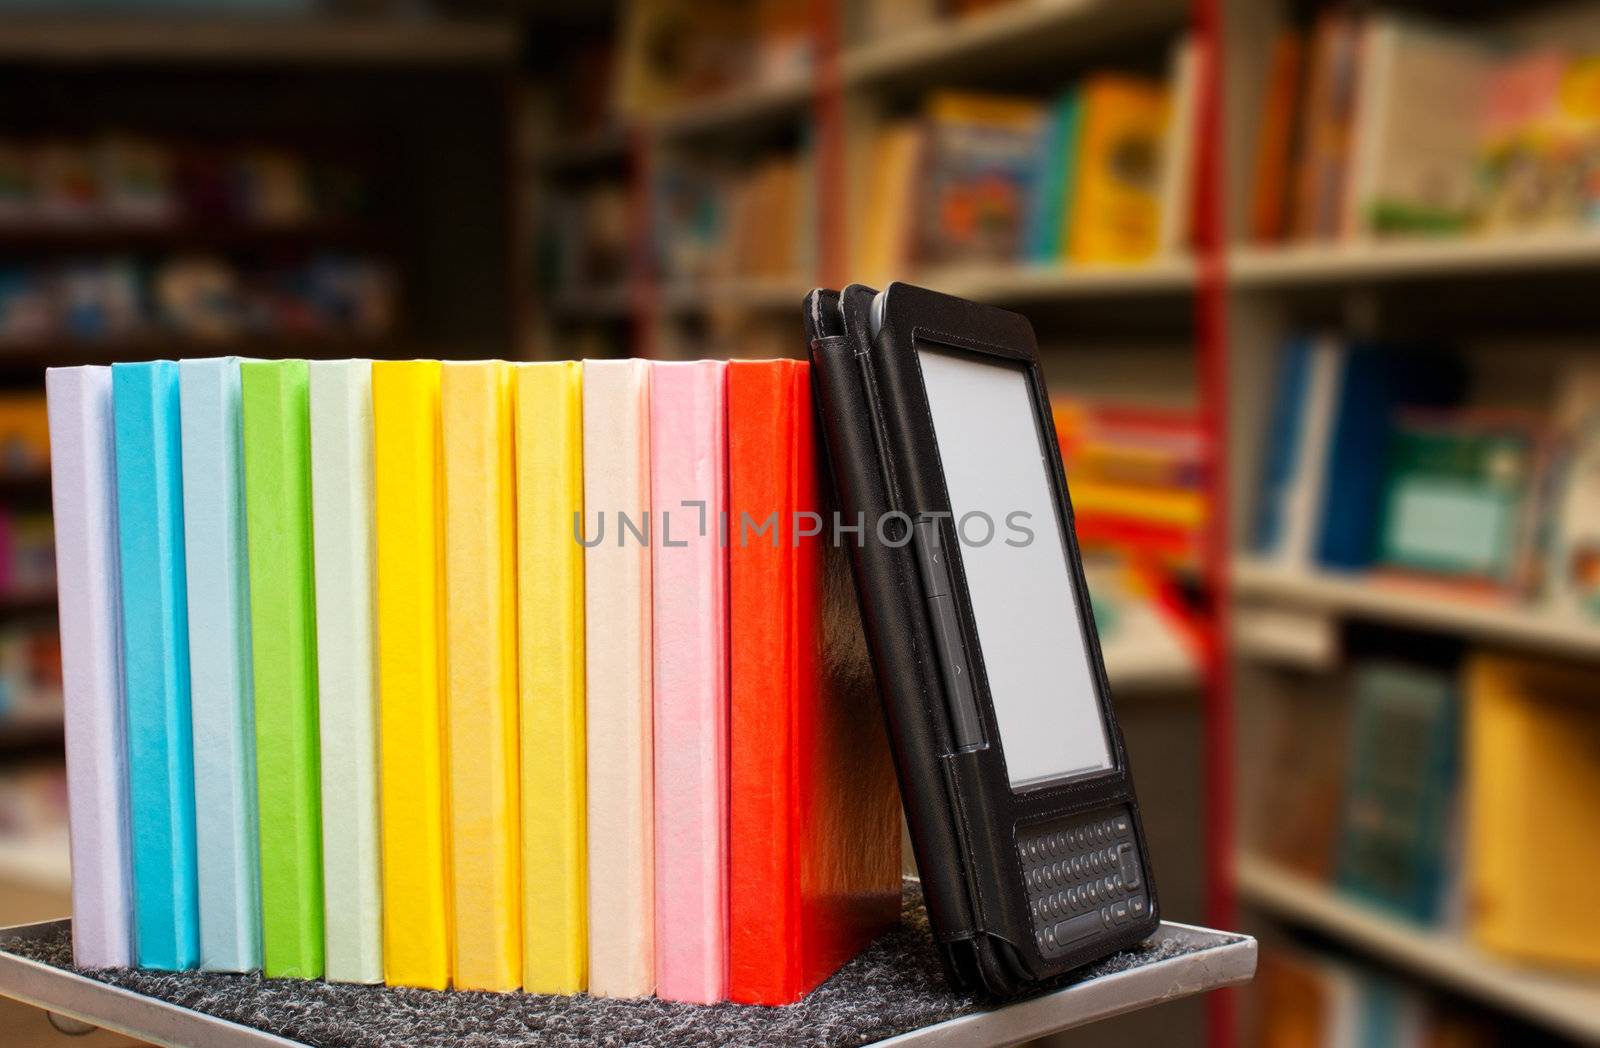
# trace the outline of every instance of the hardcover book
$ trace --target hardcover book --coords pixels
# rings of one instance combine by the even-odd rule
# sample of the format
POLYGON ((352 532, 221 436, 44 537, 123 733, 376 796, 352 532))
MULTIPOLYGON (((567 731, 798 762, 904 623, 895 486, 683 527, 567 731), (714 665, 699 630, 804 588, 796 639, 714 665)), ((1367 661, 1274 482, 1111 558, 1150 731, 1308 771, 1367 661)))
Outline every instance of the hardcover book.
POLYGON ((378 665, 380 704, 380 798, 382 841, 384 974, 386 983, 441 990, 450 986, 452 949, 445 760, 445 713, 442 686, 443 595, 441 583, 440 364, 436 361, 378 361, 372 368, 378 665))
POLYGON ((250 971, 261 967, 260 866, 257 811, 254 706, 242 453, 240 364, 236 357, 185 360, 179 364, 185 537, 197 835, 207 845, 197 850, 200 911, 200 966, 209 970, 250 971))
POLYGON ((184 540, 178 370, 173 361, 113 365, 112 372, 115 427, 123 654, 137 959, 142 967, 177 970, 193 967, 199 960, 199 926, 191 705, 184 540))
POLYGON ((444 490, 446 690, 454 956, 453 983, 459 989, 507 991, 519 988, 522 965, 521 873, 519 840, 516 552, 511 386, 504 362, 445 362, 442 373, 441 401, 444 490))
POLYGON ((811 990, 898 917, 900 873, 900 804, 888 743, 860 622, 845 548, 831 541, 827 482, 815 421, 807 362, 734 360, 728 366, 728 513, 730 640, 729 998, 742 1004, 789 1004, 811 990))
POLYGON ((523 989, 534 993, 573 994, 587 986, 587 919, 584 550, 572 531, 584 506, 582 363, 565 361, 514 365, 515 399, 519 675, 522 797, 538 799, 522 805, 523 921, 523 989))
POLYGON ((376 672, 371 362, 362 360, 312 362, 308 367, 312 458, 311 473, 316 613, 327 980, 331 982, 382 983, 382 904, 378 788, 378 699, 376 672))
POLYGON ((71 869, 73 963, 87 969, 134 964, 132 876, 120 617, 121 613, 112 379, 110 367, 49 368, 46 377, 61 649, 71 869))
POLYGON ((257 776, 260 805, 261 886, 264 976, 318 979, 324 974, 325 949, 320 790, 316 631, 312 541, 308 371, 304 360, 241 363, 244 446, 244 479, 250 561, 251 640, 254 676, 257 776))

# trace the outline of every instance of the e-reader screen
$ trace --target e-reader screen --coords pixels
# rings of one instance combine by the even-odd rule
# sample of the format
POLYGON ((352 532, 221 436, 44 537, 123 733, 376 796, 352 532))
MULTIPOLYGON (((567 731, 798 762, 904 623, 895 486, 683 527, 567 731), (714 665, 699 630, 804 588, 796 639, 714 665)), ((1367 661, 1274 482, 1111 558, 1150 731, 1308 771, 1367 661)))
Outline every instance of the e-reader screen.
POLYGON ((1022 365, 918 341, 917 346, 985 672, 1011 787, 1016 790, 1114 766, 1083 628, 1045 441, 1054 437, 1041 431, 1028 372, 1022 365))

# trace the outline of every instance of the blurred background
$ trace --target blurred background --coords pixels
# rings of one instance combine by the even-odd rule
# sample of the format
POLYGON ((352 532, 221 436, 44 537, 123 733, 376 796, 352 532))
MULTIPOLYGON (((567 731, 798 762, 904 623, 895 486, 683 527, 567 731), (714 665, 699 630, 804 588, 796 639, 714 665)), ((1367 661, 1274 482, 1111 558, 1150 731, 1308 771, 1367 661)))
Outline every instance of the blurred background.
MULTIPOLYGON (((1600 504, 1600 3, 1472 0, 1351 5, 1303 0, 669 0, 588 3, 397 0, 0 0, 0 925, 68 912, 60 683, 42 377, 46 365, 234 353, 260 357, 803 356, 798 303, 809 286, 903 279, 1025 311, 1039 331, 1118 710, 1131 750, 1168 918, 1242 927, 1263 941, 1260 976, 1246 991, 1165 1005, 1074 1034, 1073 1043, 1297 1046, 1600 1043, 1600 504)), ((63 1044, 42 1016, 0 1004, 5 1044, 63 1044)))

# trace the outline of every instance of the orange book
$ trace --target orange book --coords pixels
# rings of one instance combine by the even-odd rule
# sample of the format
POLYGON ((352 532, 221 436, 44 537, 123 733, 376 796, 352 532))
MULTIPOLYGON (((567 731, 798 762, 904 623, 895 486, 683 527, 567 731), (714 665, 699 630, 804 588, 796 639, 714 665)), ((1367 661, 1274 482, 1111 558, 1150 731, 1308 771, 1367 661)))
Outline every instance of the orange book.
POLYGON ((834 543, 805 361, 731 361, 727 374, 729 607, 730 630, 729 997, 736 1002, 773 1005, 792 1003, 836 970, 899 915, 900 804, 882 718, 850 579, 847 549, 834 543))
POLYGON ((1287 231, 1290 174, 1293 163, 1296 115, 1299 108, 1301 71, 1304 54, 1303 40, 1299 32, 1291 29, 1282 31, 1274 42, 1253 165, 1253 194, 1250 207, 1250 238, 1260 243, 1276 243, 1283 240, 1287 231))
POLYGON ((1168 93, 1162 85, 1141 79, 1109 74, 1092 77, 1082 88, 1082 127, 1068 249, 1069 260, 1078 263, 1137 263, 1149 260, 1159 249, 1161 224, 1161 160, 1167 137, 1168 93))

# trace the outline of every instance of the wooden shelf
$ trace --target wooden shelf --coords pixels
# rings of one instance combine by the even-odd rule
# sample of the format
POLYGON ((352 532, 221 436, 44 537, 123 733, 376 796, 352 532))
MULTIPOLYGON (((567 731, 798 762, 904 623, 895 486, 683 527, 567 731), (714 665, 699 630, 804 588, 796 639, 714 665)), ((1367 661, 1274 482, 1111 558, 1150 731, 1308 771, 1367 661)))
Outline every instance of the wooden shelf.
POLYGON ((249 17, 119 16, 7 16, 0 24, 0 61, 61 64, 134 63, 164 64, 175 63, 268 66, 511 66, 518 53, 518 32, 510 20, 465 21, 419 18, 249 17))
POLYGON ((983 301, 1009 303, 1073 298, 1179 294, 1191 292, 1197 284, 1197 269, 1192 259, 1177 256, 1136 265, 1089 265, 1075 266, 991 264, 954 266, 928 270, 912 275, 916 283, 945 293, 983 301))
POLYGON ((72 224, 34 224, 0 227, 0 245, 7 254, 37 253, 45 251, 103 251, 208 248, 231 248, 284 244, 341 248, 371 246, 384 240, 379 231, 356 223, 315 221, 281 225, 228 222, 193 221, 138 223, 92 219, 72 224))
POLYGON ((747 129, 754 126, 793 120, 805 115, 813 96, 814 80, 810 75, 743 88, 726 90, 711 97, 686 103, 646 119, 645 127, 661 140, 672 140, 747 129))
POLYGON ((667 313, 681 315, 695 314, 717 309, 741 310, 748 312, 779 312, 791 309, 798 326, 803 298, 816 284, 798 277, 780 278, 751 278, 731 280, 715 280, 697 284, 683 283, 663 288, 660 298, 661 309, 667 313))
POLYGON ((1600 982, 1560 976, 1517 966, 1486 955, 1454 933, 1414 926, 1363 904, 1341 897, 1324 885, 1247 853, 1237 858, 1235 872, 1241 898, 1266 912, 1332 937, 1458 993, 1478 999, 1569 1036, 1591 1042, 1600 1041, 1600 982))
POLYGON ((1311 285, 1323 283, 1358 283, 1469 276, 1485 276, 1566 269, 1600 268, 1600 230, 1490 237, 1421 238, 1332 245, 1308 245, 1277 248, 1237 247, 1228 257, 1228 275, 1236 288, 1247 289, 1311 285))
POLYGON ((982 13, 959 19, 937 21, 914 30, 846 49, 840 59, 841 77, 850 88, 881 83, 915 84, 948 81, 952 74, 977 67, 1010 68, 1018 64, 1043 59, 1059 62, 1090 54, 1112 42, 1145 33, 1173 32, 1185 23, 1190 5, 1173 0, 1016 0, 982 13))
POLYGON ((1525 606, 1505 603, 1483 603, 1476 599, 1448 593, 1443 588, 1374 579, 1358 574, 1343 575, 1283 567, 1244 557, 1233 565, 1233 582, 1237 596, 1263 598, 1430 631, 1449 633, 1576 657, 1600 658, 1600 624, 1525 606))

